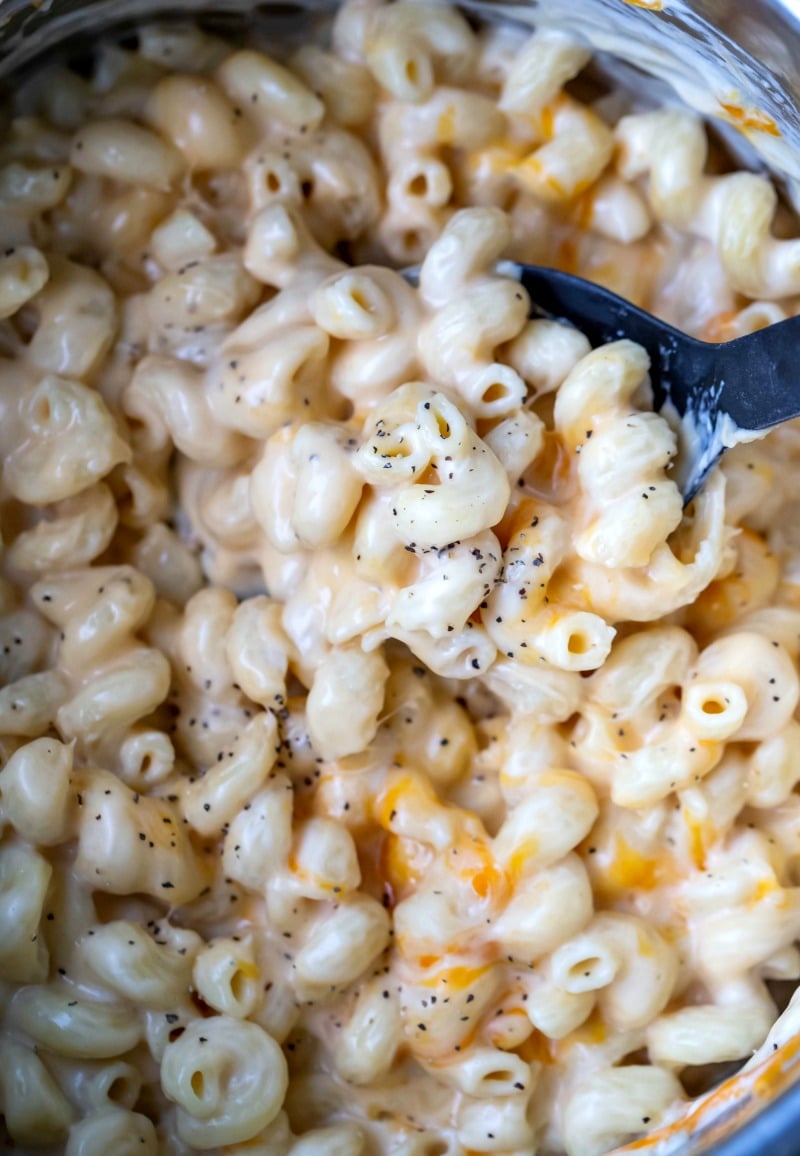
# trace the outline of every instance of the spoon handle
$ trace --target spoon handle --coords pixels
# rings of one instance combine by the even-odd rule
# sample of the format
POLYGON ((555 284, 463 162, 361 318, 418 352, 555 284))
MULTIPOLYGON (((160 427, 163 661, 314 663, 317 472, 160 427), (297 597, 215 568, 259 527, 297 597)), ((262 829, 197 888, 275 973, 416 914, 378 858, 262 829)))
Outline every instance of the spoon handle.
POLYGON ((741 428, 756 430, 765 429, 800 416, 800 315, 772 325, 717 347, 725 374, 722 407, 741 428))
POLYGON ((681 416, 685 413, 689 399, 703 379, 704 354, 708 346, 647 313, 603 287, 587 280, 553 269, 507 262, 503 264, 503 271, 518 278, 530 295, 535 313, 569 321, 585 334, 594 347, 626 337, 644 347, 650 355, 654 408, 659 410, 669 398, 681 416))
POLYGON ((679 414, 702 414, 704 422, 713 422, 726 413, 741 430, 764 430, 800 415, 800 315, 726 343, 706 343, 683 333, 595 283, 552 269, 506 262, 502 270, 518 278, 530 294, 535 310, 551 317, 565 319, 584 332, 594 347, 625 336, 643 346, 650 356, 655 410, 661 409, 669 399, 679 414))

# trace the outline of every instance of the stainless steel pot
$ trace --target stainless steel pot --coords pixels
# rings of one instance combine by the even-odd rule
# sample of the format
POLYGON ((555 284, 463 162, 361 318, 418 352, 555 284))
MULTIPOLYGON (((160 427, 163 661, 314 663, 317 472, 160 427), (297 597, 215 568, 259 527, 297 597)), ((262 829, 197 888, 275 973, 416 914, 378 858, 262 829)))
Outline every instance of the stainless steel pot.
MULTIPOLYGON (((560 27, 590 42, 596 50, 627 62, 649 76, 661 79, 686 103, 734 128, 756 149, 772 172, 784 178, 794 201, 800 203, 800 0, 462 0, 461 6, 480 16, 560 27)), ((331 11, 337 0, 168 0, 14 0, 0 0, 0 76, 6 75, 63 42, 64 38, 167 11, 173 16, 201 10, 296 29, 313 12, 331 11)))
MULTIPOLYGON (((769 168, 800 211, 800 0, 450 0, 480 19, 557 27, 589 42, 599 54, 599 68, 661 101, 683 101, 714 120, 741 163, 769 168)), ((41 0, 0 0, 0 82, 13 82, 13 76, 47 54, 86 44, 94 34, 133 27, 138 21, 158 15, 173 19, 195 14, 245 30, 255 26, 273 38, 301 39, 337 7, 335 0, 41 0)), ((617 1151, 656 1153, 660 1156, 752 1156, 800 1156, 800 1039, 791 1040, 771 1059, 758 1081, 734 1076, 712 1093, 707 1110, 657 1136, 617 1151)))
MULTIPOLYGON (((594 48, 624 61, 665 82, 686 104, 730 127, 753 146, 773 173, 784 176, 796 205, 800 199, 800 0, 567 0, 516 0, 498 5, 477 0, 466 0, 467 7, 496 9, 508 15, 560 27, 590 41, 594 48)), ((736 135, 727 134, 736 151, 736 135)))

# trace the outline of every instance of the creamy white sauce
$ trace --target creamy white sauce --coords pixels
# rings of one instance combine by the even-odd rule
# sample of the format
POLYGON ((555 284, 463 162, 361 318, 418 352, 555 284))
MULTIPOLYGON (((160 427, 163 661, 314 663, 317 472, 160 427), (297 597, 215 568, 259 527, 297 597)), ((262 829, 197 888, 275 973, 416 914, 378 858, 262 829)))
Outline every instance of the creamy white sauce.
POLYGON ((683 491, 689 478, 701 475, 714 465, 721 453, 736 446, 758 440, 766 436, 770 429, 752 430, 740 428, 728 412, 712 412, 712 400, 709 395, 708 404, 687 410, 685 414, 680 414, 670 398, 659 411, 676 433, 678 442, 678 453, 674 466, 673 478, 683 491))

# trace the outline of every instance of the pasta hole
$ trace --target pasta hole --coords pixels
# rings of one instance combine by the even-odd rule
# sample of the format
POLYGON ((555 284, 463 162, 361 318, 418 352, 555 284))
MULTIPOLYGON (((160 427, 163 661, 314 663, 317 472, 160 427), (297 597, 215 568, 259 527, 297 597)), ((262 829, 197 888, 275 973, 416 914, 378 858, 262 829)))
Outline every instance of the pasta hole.
POLYGON ((393 1113, 385 1109, 383 1109, 374 1104, 368 1106, 366 1110, 366 1115, 369 1120, 380 1123, 388 1121, 393 1119, 393 1113))
POLYGON ((273 193, 279 192, 281 188, 281 182, 279 176, 273 171, 271 170, 266 173, 265 182, 267 190, 273 193))
POLYGON ((445 1141, 437 1139, 426 1141, 422 1152, 422 1156, 447 1156, 450 1150, 450 1145, 445 1141))
POLYGON ((140 44, 140 35, 135 31, 130 31, 120 35, 116 41, 119 47, 129 52, 135 52, 139 50, 140 44))
POLYGON ((521 198, 519 187, 513 187, 505 196, 500 207, 507 213, 511 213, 517 206, 521 198))
POLYGON ((203 1072, 200 1070, 195 1070, 192 1074, 190 1081, 190 1084, 192 1091, 198 1099, 202 1099, 205 1091, 205 1081, 203 1072))
POLYGON ((124 489, 117 497, 118 516, 120 523, 124 524, 129 523, 135 520, 136 508, 135 496, 129 488, 124 489))
POLYGON ((184 1026, 179 1026, 174 1028, 170 1031, 168 1036, 169 1042, 174 1042, 181 1037, 185 1030, 184 1026))
POLYGON ((215 1010, 196 992, 192 992, 190 997, 191 1001, 201 1015, 205 1017, 213 1016, 215 1010))
POLYGON ((601 965, 601 960, 597 957, 590 957, 584 960, 579 960, 570 967, 567 974, 570 980, 578 980, 590 977, 593 972, 601 965))
POLYGON ((700 540, 699 535, 694 532, 697 512, 696 502, 692 501, 685 509, 682 523, 667 537, 667 545, 680 563, 687 565, 691 563, 697 555, 700 540))
POLYGON ((585 655, 591 648, 591 642, 584 634, 575 632, 568 637, 567 649, 570 654, 579 655, 585 655))
POLYGON ((412 447, 405 442, 397 442, 396 444, 385 448, 383 452, 387 458, 403 458, 411 456, 412 452, 412 447))
POLYGON ((123 1076, 117 1076, 110 1085, 107 1091, 107 1096, 110 1101, 120 1104, 127 1104, 131 1102, 131 1096, 135 1101, 135 1086, 130 1080, 123 1076))
POLYGON ((509 1070, 505 1069, 501 1069, 496 1071, 491 1071, 485 1074, 483 1081, 485 1083, 513 1083, 514 1079, 514 1074, 509 1070))
POLYGON ((416 86, 419 82, 419 69, 418 62, 413 58, 408 58, 405 63, 404 70, 404 74, 409 83, 416 86))
POLYGON ((450 439, 452 433, 450 425, 438 411, 434 411, 434 415, 440 437, 444 440, 450 439))
POLYGON ((567 739, 576 735, 580 736, 584 721, 582 716, 579 712, 575 712, 569 718, 559 725, 559 731, 567 739))
POLYGON ((707 715, 716 715, 723 714, 726 708, 723 703, 716 699, 706 699, 701 705, 702 712, 707 715))
POLYGON ((126 415, 126 420, 132 440, 134 438, 140 439, 147 436, 149 432, 149 427, 143 420, 135 416, 130 415, 126 415))
POLYGON ((506 400, 508 396, 508 389, 502 382, 493 382, 484 391, 482 395, 482 400, 485 404, 489 404, 506 400))
POLYGON ((40 312, 34 305, 25 305, 14 314, 13 324, 16 331, 24 342, 30 342, 39 328, 40 322, 40 312))
POLYGON ((428 487, 436 486, 440 485, 440 479, 437 471, 433 466, 429 466, 422 474, 418 476, 418 484, 428 487))
POLYGON ((374 312, 374 305, 369 300, 364 292, 358 288, 351 290, 350 296, 353 303, 365 312, 370 314, 374 312))
POLYGON ((402 247, 409 252, 415 251, 419 248, 421 240, 419 232, 415 230, 406 230, 400 238, 402 247))
POLYGON ((231 992, 237 1003, 241 1003, 246 999, 248 987, 248 982, 242 971, 237 968, 234 972, 231 978, 230 983, 231 992))
POLYGON ((428 192, 428 181, 425 173, 419 173, 408 183, 408 193, 413 196, 425 197, 428 192))
POLYGON ((314 182, 308 179, 301 182, 301 191, 304 198, 309 199, 313 195, 314 189, 314 182))
POLYGON ((52 407, 48 398, 43 398, 37 402, 35 409, 35 419, 38 424, 45 425, 52 419, 52 407))

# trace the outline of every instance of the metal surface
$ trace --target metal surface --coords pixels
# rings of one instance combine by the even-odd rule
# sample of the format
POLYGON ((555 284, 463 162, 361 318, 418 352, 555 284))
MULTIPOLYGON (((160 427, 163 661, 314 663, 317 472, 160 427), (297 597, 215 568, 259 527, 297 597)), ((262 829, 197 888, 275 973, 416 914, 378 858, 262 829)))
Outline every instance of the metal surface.
POLYGON ((685 103, 733 128, 752 144, 772 171, 782 175, 797 205, 800 199, 800 0, 509 0, 499 4, 482 0, 462 0, 462 5, 480 11, 488 8, 510 17, 559 27, 588 40, 594 48, 614 55, 667 82, 685 103))
MULTIPOLYGON (((666 83, 678 98, 727 127, 735 152, 739 141, 745 142, 783 183, 796 206, 800 208, 800 0, 457 0, 461 7, 481 18, 558 27, 590 43, 595 49, 633 66, 625 80, 636 84, 637 71, 666 83)), ((264 28, 270 37, 296 39, 316 30, 318 19, 335 8, 337 0, 139 0, 0 0, 0 82, 49 53, 86 45, 93 36, 156 16, 174 19, 201 11, 215 22, 245 29, 264 28)), ((777 1156, 800 1156, 800 1039, 790 1039, 748 1073, 733 1077, 665 1131, 635 1144, 628 1150, 660 1156, 755 1156, 762 1151, 777 1156)))
POLYGON ((203 13, 210 21, 234 28, 254 25, 267 27, 276 38, 286 36, 296 40, 317 14, 332 13, 339 0, 187 0, 0 0, 0 82, 17 73, 42 57, 86 43, 87 37, 131 26, 148 19, 174 20, 203 13))
MULTIPOLYGON (((732 129, 732 136, 748 142, 784 184, 792 200, 800 207, 800 14, 800 0, 459 0, 462 7, 481 17, 555 26, 589 42, 596 50, 627 62, 646 75, 664 81, 684 102, 732 129)), ((223 17, 295 32, 318 14, 334 10, 335 0, 173 0, 0 0, 0 79, 73 37, 166 12, 172 17, 203 10, 223 17)))
MULTIPOLYGON (((557 26, 667 82, 685 102, 733 127, 756 148, 772 170, 784 177, 795 202, 800 202, 800 0, 461 0, 462 6, 478 14, 557 26)), ((226 16, 247 15, 248 21, 278 23, 297 29, 312 12, 331 11, 337 0, 212 0, 202 5, 195 0, 49 0, 0 0, 0 76, 14 70, 72 35, 168 11, 173 16, 203 8, 226 16)))

